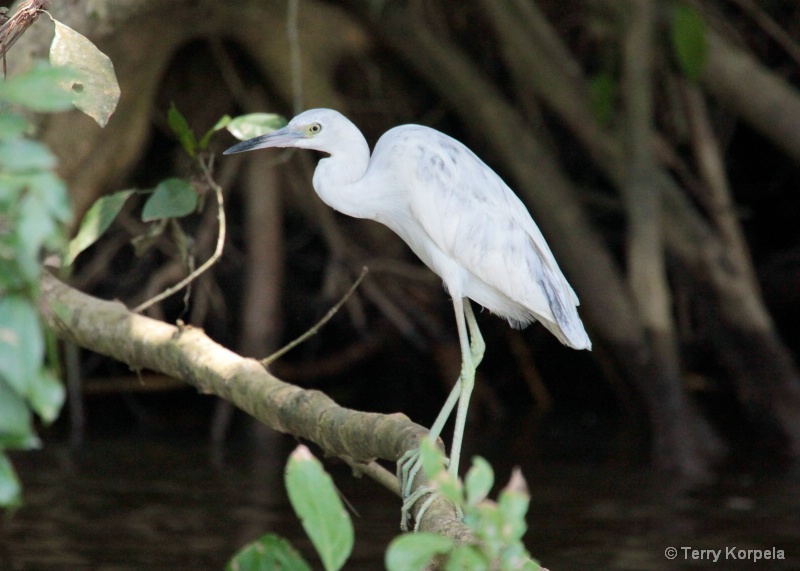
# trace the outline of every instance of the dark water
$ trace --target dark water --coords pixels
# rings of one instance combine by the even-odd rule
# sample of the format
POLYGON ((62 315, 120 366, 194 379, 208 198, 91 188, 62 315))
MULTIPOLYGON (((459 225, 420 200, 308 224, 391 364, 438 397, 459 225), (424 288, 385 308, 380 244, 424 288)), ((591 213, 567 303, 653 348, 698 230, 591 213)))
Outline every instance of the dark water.
MULTIPOLYGON (((286 501, 282 480, 283 463, 293 444, 290 439, 278 437, 261 445, 262 454, 254 455, 251 448, 228 449, 219 457, 212 456, 205 445, 152 439, 93 440, 75 453, 64 444, 48 443, 42 452, 15 455, 14 460, 26 487, 26 504, 12 519, 0 522, 0 570, 59 570, 220 569, 238 548, 269 530, 287 537, 319 568, 311 547, 286 501)), ((649 474, 605 465, 570 465, 550 463, 524 468, 532 493, 527 546, 550 570, 595 569, 800 569, 800 485, 790 477, 730 477, 713 486, 687 493, 673 490, 670 481, 659 481, 649 474), (739 550, 783 550, 784 560, 754 561, 755 554, 739 550), (685 548, 721 551, 718 562, 696 559, 685 548), (669 561, 664 555, 668 546, 677 548, 677 558, 669 561), (736 548, 732 555, 725 552, 726 548, 736 548)), ((352 478, 345 469, 327 462, 340 489, 360 515, 355 517, 356 549, 345 569, 382 569, 383 551, 398 527, 398 501, 370 480, 352 478)))

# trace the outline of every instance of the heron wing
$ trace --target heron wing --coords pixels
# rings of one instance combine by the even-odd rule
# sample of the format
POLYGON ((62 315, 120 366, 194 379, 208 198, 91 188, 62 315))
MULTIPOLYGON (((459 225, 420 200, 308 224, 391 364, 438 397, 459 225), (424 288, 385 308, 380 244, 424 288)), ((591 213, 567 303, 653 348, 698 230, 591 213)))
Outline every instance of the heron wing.
POLYGON ((435 130, 420 126, 402 126, 386 133, 394 148, 387 154, 379 152, 383 137, 373 155, 391 156, 412 179, 407 188, 409 212, 438 249, 468 272, 463 294, 481 303, 480 295, 468 295, 471 288, 487 286, 526 309, 521 311, 512 307, 492 306, 490 301, 481 304, 520 326, 537 318, 565 344, 586 347, 588 339, 575 307, 579 302, 577 296, 561 272, 543 236, 521 201, 493 170, 463 144, 435 130), (469 283, 473 279, 480 280, 481 284, 469 283))

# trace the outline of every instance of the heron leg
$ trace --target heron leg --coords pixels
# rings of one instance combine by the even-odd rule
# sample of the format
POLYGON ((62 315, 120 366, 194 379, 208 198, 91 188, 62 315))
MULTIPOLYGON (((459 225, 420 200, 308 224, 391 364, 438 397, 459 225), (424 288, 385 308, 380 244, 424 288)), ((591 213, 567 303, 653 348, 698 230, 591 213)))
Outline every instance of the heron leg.
MULTIPOLYGON (((398 477, 401 482, 403 498, 410 498, 413 481, 422 465, 417 461, 419 456, 418 450, 412 450, 403 455, 398 462, 398 477)), ((429 431, 429 437, 433 443, 437 441, 461 394, 462 381, 459 375, 446 401, 429 431)), ((478 340, 479 353, 477 357, 478 363, 482 358, 485 345, 483 339, 475 324, 475 320, 468 299, 464 307, 468 308, 469 316, 467 322, 474 341, 478 340)), ((473 357, 478 353, 473 349, 473 357)), ((413 505, 413 500, 409 503, 413 505)))
POLYGON ((473 352, 478 361, 482 360, 485 344, 481 335, 468 298, 453 299, 462 357, 462 365, 460 377, 461 390, 459 396, 449 465, 448 467, 450 474, 457 478, 461 451, 470 397, 474 386, 475 373, 476 367, 473 360, 473 352), (473 336, 473 342, 471 346, 467 328, 468 327, 473 336))
POLYGON ((466 318, 466 322, 469 330, 470 344, 470 350, 472 358, 473 366, 476 370, 482 361, 486 347, 485 342, 479 329, 470 301, 465 298, 464 311, 466 318))
MULTIPOLYGON (((457 402, 458 404, 456 422, 448 467, 450 474, 457 478, 469 399, 474 385, 475 371, 484 356, 485 345, 468 298, 453 298, 462 358, 461 373, 452 390, 429 432, 429 438, 435 442, 439 437, 457 402)), ((429 487, 421 488, 412 494, 411 489, 415 478, 421 467, 418 449, 406 453, 398 462, 398 471, 404 503, 401 512, 401 529, 407 530, 410 509, 420 498, 435 491, 429 487)), ((421 518, 434 498, 429 497, 418 512, 415 530, 418 529, 421 518)))
MULTIPOLYGON (((458 304, 454 299, 455 312, 457 317, 462 313, 466 318, 466 322, 469 332, 469 352, 472 359, 473 375, 483 358, 485 350, 485 343, 476 321, 474 313, 468 298, 462 298, 458 304)), ((459 334, 462 356, 462 370, 447 399, 429 432, 430 438, 435 442, 439 437, 443 429, 462 393, 462 379, 464 372, 464 339, 460 328, 459 334)), ((467 335, 464 330, 463 335, 467 335)))
MULTIPOLYGON (((407 531, 411 507, 424 496, 433 493, 434 489, 427 486, 419 488, 412 495, 413 482, 421 467, 419 448, 405 453, 397 462, 397 474, 401 487, 401 492, 404 502, 401 511, 401 530, 407 531)), ((461 378, 459 377, 429 432, 428 438, 435 443, 440 436, 444 426, 452 412, 461 394, 461 378)), ((417 531, 423 515, 430 505, 435 496, 431 495, 423 504, 417 514, 414 530, 417 531)))
MULTIPOLYGON (((401 529, 405 532, 408 528, 409 512, 412 506, 423 496, 434 491, 427 486, 420 488, 412 495, 411 491, 413 482, 421 467, 419 449, 407 451, 398 461, 398 477, 401 487, 401 492, 404 502, 401 511, 401 529)), ((428 438, 435 443, 441 434, 443 428, 458 400, 461 392, 461 379, 458 378, 449 396, 429 432, 428 438)), ((419 511, 415 527, 415 531, 417 530, 423 514, 431 502, 427 501, 419 511)))
MULTIPOLYGON (((409 498, 413 481, 422 465, 417 461, 419 456, 418 450, 411 450, 403 455, 398 462, 398 477, 401 481, 403 498, 409 498)), ((428 436, 433 442, 437 441, 459 398, 461 393, 461 377, 456 382, 447 399, 430 430, 428 436)))

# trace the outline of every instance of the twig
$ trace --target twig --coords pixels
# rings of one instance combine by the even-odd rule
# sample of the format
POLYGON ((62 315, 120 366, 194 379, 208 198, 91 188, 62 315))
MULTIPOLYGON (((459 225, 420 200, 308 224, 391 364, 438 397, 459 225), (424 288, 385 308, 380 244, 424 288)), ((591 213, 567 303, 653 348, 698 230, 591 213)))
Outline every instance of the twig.
POLYGON ((298 345, 302 343, 312 336, 318 333, 321 328, 331 319, 351 296, 364 278, 368 271, 368 267, 364 266, 359 276, 354 283, 337 303, 313 326, 304 333, 271 355, 261 360, 261 364, 266 367, 298 345))
POLYGON ((340 455, 339 457, 352 468, 355 475, 360 476, 365 474, 395 495, 401 498, 401 493, 399 481, 395 474, 391 472, 375 461, 367 462, 369 463, 360 462, 346 455, 340 455))
POLYGON ((19 38, 38 18, 49 6, 49 0, 29 0, 26 2, 22 3, 16 13, 9 18, 5 19, 0 26, 0 58, 2 59, 3 75, 4 79, 6 76, 6 53, 19 38))
MULTIPOLYGON (((177 260, 174 260, 161 266, 152 272, 149 276, 141 291, 142 295, 136 295, 137 299, 149 300, 160 292, 184 277, 186 273, 186 268, 184 264, 177 260)), ((150 317, 165 321, 166 317, 162 307, 160 306, 150 307, 147 313, 150 317)), ((133 303, 134 299, 130 301, 133 303)))
POLYGON ((207 261, 177 284, 164 291, 160 294, 141 304, 132 310, 133 313, 140 313, 151 306, 181 290, 216 263, 222 254, 225 240, 226 230, 226 222, 224 208, 224 202, 222 189, 220 185, 216 183, 211 174, 209 166, 202 157, 198 161, 201 167, 209 185, 214 191, 217 198, 219 231, 216 247, 214 253, 207 261))

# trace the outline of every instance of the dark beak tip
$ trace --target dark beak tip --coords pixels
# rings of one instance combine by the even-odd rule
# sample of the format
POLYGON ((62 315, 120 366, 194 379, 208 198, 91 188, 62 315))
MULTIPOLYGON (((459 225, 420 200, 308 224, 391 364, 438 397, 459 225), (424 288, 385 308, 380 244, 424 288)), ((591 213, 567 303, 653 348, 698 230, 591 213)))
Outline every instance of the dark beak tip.
POLYGON ((250 149, 244 144, 249 141, 244 141, 246 142, 241 142, 226 149, 222 154, 225 155, 229 155, 238 153, 243 152, 250 149))

